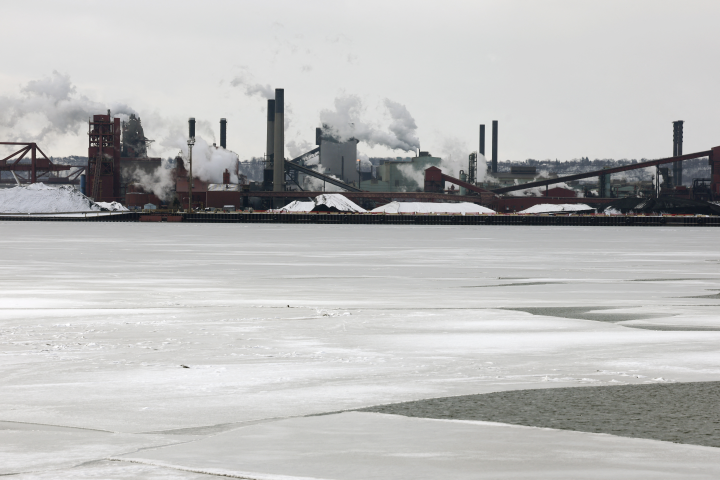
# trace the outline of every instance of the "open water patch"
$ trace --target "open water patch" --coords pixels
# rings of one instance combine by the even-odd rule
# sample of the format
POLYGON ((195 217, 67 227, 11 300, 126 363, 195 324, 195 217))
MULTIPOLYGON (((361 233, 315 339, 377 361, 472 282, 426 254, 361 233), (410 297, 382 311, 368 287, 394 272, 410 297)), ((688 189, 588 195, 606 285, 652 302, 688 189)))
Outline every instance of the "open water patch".
POLYGON ((584 307, 533 307, 511 308, 505 308, 502 310, 521 311, 534 315, 594 321, 614 323, 632 320, 642 320, 665 317, 668 315, 656 314, 645 314, 637 312, 622 313, 606 312, 603 310, 615 310, 615 307, 599 306, 586 306, 584 307))
POLYGON ((423 418, 487 421, 519 425, 597 433, 715 447, 720 447, 720 382, 695 382, 687 383, 557 388, 513 391, 439 398, 370 407, 358 410, 423 418))

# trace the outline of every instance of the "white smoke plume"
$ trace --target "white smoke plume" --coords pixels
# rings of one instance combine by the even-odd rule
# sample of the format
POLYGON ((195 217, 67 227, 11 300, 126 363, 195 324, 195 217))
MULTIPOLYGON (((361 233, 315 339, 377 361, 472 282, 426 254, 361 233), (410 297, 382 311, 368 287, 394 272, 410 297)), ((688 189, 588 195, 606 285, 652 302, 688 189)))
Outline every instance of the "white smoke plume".
MULTIPOLYGON (((309 175, 305 175, 302 188, 308 191, 341 192, 345 190, 332 184, 327 183, 320 179, 309 175)), ((339 178, 333 175, 325 169, 322 165, 318 165, 317 171, 322 174, 337 180, 341 181, 339 178)), ((319 156, 317 156, 318 160, 319 156)))
POLYGON ((331 134, 340 141, 345 141, 351 138, 355 138, 371 146, 383 146, 393 150, 414 151, 419 147, 419 141, 415 133, 417 127, 413 118, 404 106, 396 102, 386 99, 384 105, 393 120, 387 131, 363 119, 365 113, 365 109, 360 98, 354 95, 347 95, 335 98, 333 110, 325 109, 320 112, 320 119, 323 126, 328 128, 331 134))
POLYGON ((286 143, 286 148, 290 154, 291 158, 296 158, 301 155, 315 148, 315 145, 305 140, 300 139, 298 140, 291 140, 286 143))
POLYGON ((469 157, 471 150, 465 141, 455 137, 446 137, 442 140, 439 157, 443 158, 439 168, 446 174, 459 179, 461 170, 467 173, 469 170, 469 157))
MULTIPOLYGON (((264 99, 275 99, 275 91, 270 84, 263 84, 256 82, 252 74, 245 67, 241 72, 230 81, 231 86, 241 88, 247 97, 258 97, 264 99)), ((291 125, 293 112, 291 103, 286 100, 284 104, 284 131, 287 132, 291 125)))
MULTIPOLYGON (((236 170, 239 158, 237 154, 229 150, 213 146, 200 136, 196 136, 195 143, 193 147, 193 176, 209 183, 222 183, 223 173, 226 169, 231 173, 231 183, 237 183, 237 177, 236 170)), ((170 149, 180 150, 180 154, 184 161, 187 168, 188 152, 187 139, 184 132, 180 128, 176 128, 166 137, 159 142, 164 147, 170 149)))
POLYGON ((486 157, 482 154, 478 152, 477 157, 477 171, 476 175, 478 183, 484 182, 487 175, 487 161, 486 157))
POLYGON ((265 85, 255 82, 251 74, 245 69, 241 73, 231 80, 230 83, 232 86, 242 88, 247 96, 258 96, 267 99, 274 99, 274 89, 268 84, 265 85))
POLYGON ((66 135, 79 133, 83 124, 94 114, 106 113, 108 107, 114 116, 124 117, 136 111, 124 104, 107 104, 95 101, 83 95, 79 95, 69 76, 53 71, 52 75, 39 79, 30 81, 21 88, 19 95, 9 96, 0 96, 0 131, 5 139, 21 141, 42 141, 52 134, 66 135))
MULTIPOLYGON (((232 151, 210 145, 202 137, 197 137, 192 151, 193 161, 193 176, 209 183, 222 183, 223 174, 226 169, 230 172, 230 183, 238 183, 236 171, 237 165, 239 159, 237 154, 232 151)), ((188 151, 188 147, 186 142, 180 147, 183 154, 183 158, 187 167, 188 151)))
POLYGON ((172 198, 175 186, 173 172, 173 166, 164 158, 160 167, 156 168, 153 172, 149 173, 144 171, 138 167, 130 174, 133 182, 141 185, 146 192, 151 192, 164 201, 169 202, 172 198))
POLYGON ((386 98, 384 103, 392 119, 392 122, 389 128, 399 141, 414 148, 419 148, 419 140, 416 134, 417 126, 414 119, 405 106, 386 98))

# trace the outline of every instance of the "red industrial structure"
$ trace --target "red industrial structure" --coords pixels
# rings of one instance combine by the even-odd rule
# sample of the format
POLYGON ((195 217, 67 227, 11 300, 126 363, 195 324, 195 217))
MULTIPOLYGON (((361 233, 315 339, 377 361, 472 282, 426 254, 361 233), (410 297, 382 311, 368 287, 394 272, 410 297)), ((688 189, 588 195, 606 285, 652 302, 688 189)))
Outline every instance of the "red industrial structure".
POLYGON ((53 163, 35 143, 13 142, 0 142, 0 145, 9 145, 20 146, 22 147, 4 158, 0 162, 0 171, 11 171, 19 181, 22 180, 26 183, 35 183, 39 180, 48 180, 51 172, 67 171, 75 167, 78 171, 72 173, 67 179, 74 182, 84 169, 67 165, 58 165, 53 163), (21 163, 29 153, 30 155, 30 163, 21 163), (16 173, 23 172, 26 177, 16 175, 16 173))
POLYGON ((87 184, 87 195, 95 201, 111 202, 120 200, 120 156, 121 152, 120 135, 120 118, 111 119, 109 111, 107 115, 94 115, 89 124, 89 138, 87 184))

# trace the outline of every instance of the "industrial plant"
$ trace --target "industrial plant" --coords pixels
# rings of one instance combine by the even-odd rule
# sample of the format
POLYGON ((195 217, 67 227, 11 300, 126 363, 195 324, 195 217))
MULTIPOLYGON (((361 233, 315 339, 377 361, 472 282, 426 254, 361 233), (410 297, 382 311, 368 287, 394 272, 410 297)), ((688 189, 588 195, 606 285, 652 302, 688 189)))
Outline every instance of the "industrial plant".
MULTIPOLYGON (((637 162, 561 176, 553 172, 541 172, 534 166, 513 166, 507 171, 499 171, 499 121, 491 121, 490 159, 486 161, 486 130, 484 124, 479 125, 478 149, 468 155, 466 166, 457 177, 449 174, 442 159, 426 151, 417 151, 411 156, 361 161, 358 156, 358 139, 339 136, 331 125, 323 124, 314 131, 315 148, 293 158, 285 158, 284 118, 285 100, 283 89, 275 89, 274 98, 267 101, 266 148, 262 156, 262 178, 242 172, 244 163, 227 145, 227 119, 219 121, 220 143, 203 146, 195 133, 195 117, 188 120, 187 151, 181 151, 173 160, 148 157, 148 146, 154 141, 146 138, 140 117, 132 113, 124 122, 110 112, 93 115, 88 122, 87 165, 66 165, 55 163, 34 143, 1 142, 18 149, 0 161, 0 180, 7 186, 21 186, 41 182, 47 185, 71 185, 95 202, 120 204, 128 211, 143 215, 138 219, 172 218, 198 221, 197 215, 225 213, 293 213, 285 207, 291 202, 310 201, 329 192, 339 193, 365 213, 393 202, 466 203, 480 206, 494 215, 536 212, 538 205, 578 205, 575 209, 544 207, 539 210, 548 214, 576 214, 582 213, 719 215, 720 208, 720 146, 688 154, 683 153, 683 121, 673 121, 673 152, 666 158, 637 162), (706 158, 710 174, 701 178, 683 179, 683 161, 706 158), (652 178, 632 184, 616 184, 611 175, 649 169, 653 172, 652 178), (213 179, 199 174, 207 160, 223 161, 224 171, 213 179)), ((336 206, 324 209, 315 204, 311 212, 343 213, 336 206)), ((436 213, 448 214, 446 209, 438 208, 436 213)))

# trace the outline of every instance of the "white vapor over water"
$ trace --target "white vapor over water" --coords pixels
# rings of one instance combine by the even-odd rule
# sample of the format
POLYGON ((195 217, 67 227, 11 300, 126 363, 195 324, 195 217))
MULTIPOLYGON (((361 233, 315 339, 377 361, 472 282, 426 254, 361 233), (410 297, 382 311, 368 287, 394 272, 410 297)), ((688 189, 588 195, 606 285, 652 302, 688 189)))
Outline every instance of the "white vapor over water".
POLYGON ((419 141, 416 135, 417 125, 405 106, 385 98, 384 105, 390 115, 392 122, 387 131, 376 126, 363 119, 365 109, 360 98, 355 95, 344 95, 336 98, 334 102, 334 110, 325 109, 320 112, 320 119, 323 126, 328 128, 333 136, 342 141, 354 138, 366 143, 371 146, 383 146, 394 150, 413 151, 419 147, 419 141))
POLYGON ((20 94, 13 96, 0 96, 0 131, 7 140, 42 141, 52 134, 78 134, 81 126, 94 114, 104 114, 110 107, 112 115, 122 117, 136 112, 125 104, 106 104, 92 100, 83 95, 78 95, 76 87, 72 83, 69 76, 53 71, 52 75, 27 82, 20 90, 20 94))

